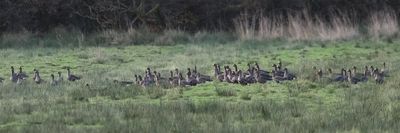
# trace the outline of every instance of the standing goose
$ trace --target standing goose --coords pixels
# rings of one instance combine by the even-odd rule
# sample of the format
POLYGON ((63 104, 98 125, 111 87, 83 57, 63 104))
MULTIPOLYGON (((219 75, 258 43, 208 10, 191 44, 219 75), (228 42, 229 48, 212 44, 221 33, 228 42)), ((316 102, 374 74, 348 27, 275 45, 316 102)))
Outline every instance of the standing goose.
POLYGON ((173 72, 174 71, 170 71, 170 76, 169 81, 170 85, 175 86, 179 85, 179 75, 178 77, 174 77, 173 72))
POLYGON ((19 68, 19 72, 17 73, 17 77, 23 79, 24 80, 28 78, 28 75, 27 74, 23 72, 22 67, 21 65, 19 68))
POLYGON ((281 71, 281 68, 277 68, 279 67, 275 64, 272 65, 274 66, 272 66, 274 70, 275 75, 278 76, 283 77, 284 75, 284 71, 281 71))
POLYGON ((354 84, 358 84, 356 83, 360 82, 360 79, 359 79, 355 77, 354 76, 352 72, 353 71, 349 69, 348 72, 348 74, 347 79, 349 83, 354 84))
POLYGON ((58 72, 58 78, 56 80, 58 83, 63 82, 64 78, 63 80, 62 73, 60 72, 58 72))
POLYGON ((247 85, 248 83, 244 77, 242 72, 240 69, 238 72, 239 77, 238 75, 238 83, 242 85, 247 85))
POLYGON ((45 81, 42 79, 41 78, 38 70, 36 69, 34 69, 34 82, 38 84, 40 84, 45 81))
POLYGON ((196 86, 197 84, 197 82, 195 78, 193 78, 191 73, 190 70, 187 74, 186 80, 186 84, 192 86, 196 86))
POLYGON ((55 78, 54 74, 51 74, 51 83, 49 83, 53 86, 57 85, 58 83, 55 79, 55 78))
POLYGON ((341 82, 347 80, 346 74, 346 70, 343 68, 341 69, 341 73, 339 74, 333 73, 331 68, 329 68, 328 71, 332 80, 333 81, 337 82, 341 82))
POLYGON ((374 78, 376 82, 376 84, 383 84, 384 80, 384 73, 378 71, 380 70, 377 68, 374 70, 374 78))
POLYGON ((70 67, 67 68, 67 73, 68 77, 67 80, 70 81, 76 81, 81 79, 82 78, 75 75, 72 75, 70 69, 70 67))
POLYGON ((18 79, 19 79, 16 73, 15 72, 14 68, 15 67, 11 66, 11 74, 10 79, 13 83, 17 83, 18 79))

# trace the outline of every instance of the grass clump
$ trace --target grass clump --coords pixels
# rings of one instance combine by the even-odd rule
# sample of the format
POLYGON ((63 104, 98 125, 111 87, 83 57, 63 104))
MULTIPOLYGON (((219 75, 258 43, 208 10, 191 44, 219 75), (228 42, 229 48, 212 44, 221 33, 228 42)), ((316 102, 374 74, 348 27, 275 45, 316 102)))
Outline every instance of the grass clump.
POLYGON ((227 97, 236 96, 236 90, 229 88, 215 88, 215 90, 218 96, 223 96, 227 97))

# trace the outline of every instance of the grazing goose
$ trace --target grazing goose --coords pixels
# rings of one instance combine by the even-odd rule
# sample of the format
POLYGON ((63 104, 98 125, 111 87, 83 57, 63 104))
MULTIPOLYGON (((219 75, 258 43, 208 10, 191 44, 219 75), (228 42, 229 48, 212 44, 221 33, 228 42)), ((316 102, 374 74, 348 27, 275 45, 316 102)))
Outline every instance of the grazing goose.
POLYGON ((178 77, 174 77, 173 75, 173 71, 170 71, 170 76, 169 81, 170 85, 175 86, 179 85, 179 75, 178 77))
POLYGON ((17 77, 23 79, 24 80, 28 78, 28 75, 27 74, 23 72, 22 67, 21 65, 19 68, 19 72, 17 73, 17 77))
POLYGON ((58 83, 63 82, 64 78, 63 80, 62 73, 60 72, 58 72, 58 78, 56 80, 58 83))
POLYGON ((383 84, 384 80, 384 73, 378 71, 380 70, 377 68, 374 70, 374 78, 376 82, 376 84, 383 84))
POLYGON ((58 83, 55 79, 55 78, 54 74, 51 74, 51 81, 50 85, 54 86, 58 84, 58 83))
POLYGON ((14 70, 14 68, 15 67, 11 66, 11 74, 10 79, 13 83, 17 83, 18 79, 19 79, 17 75, 14 70))
POLYGON ((72 75, 70 69, 70 67, 68 67, 67 70, 67 77, 68 75, 67 80, 70 81, 76 81, 81 79, 82 78, 75 75, 72 75))
POLYGON ((353 77, 352 69, 351 71, 349 68, 348 73, 347 79, 349 83, 354 84, 358 84, 356 83, 360 82, 360 79, 355 77, 353 77))
POLYGON ((34 69, 34 82, 38 84, 40 84, 45 81, 42 79, 41 78, 38 70, 36 69, 34 69))

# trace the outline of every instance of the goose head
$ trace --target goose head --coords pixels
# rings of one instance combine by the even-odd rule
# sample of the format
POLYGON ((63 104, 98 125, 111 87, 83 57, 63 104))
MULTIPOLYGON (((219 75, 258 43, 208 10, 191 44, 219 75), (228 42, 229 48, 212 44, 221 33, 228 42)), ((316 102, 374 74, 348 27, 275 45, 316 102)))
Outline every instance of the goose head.
POLYGON ((51 74, 52 81, 56 80, 55 79, 54 74, 51 74))

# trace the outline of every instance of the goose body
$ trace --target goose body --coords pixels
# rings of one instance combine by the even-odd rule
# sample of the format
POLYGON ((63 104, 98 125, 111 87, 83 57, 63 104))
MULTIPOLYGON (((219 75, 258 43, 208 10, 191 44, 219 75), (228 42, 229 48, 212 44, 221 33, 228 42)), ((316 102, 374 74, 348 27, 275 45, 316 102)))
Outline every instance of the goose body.
POLYGON ((51 75, 51 83, 49 83, 53 86, 57 85, 59 83, 56 79, 55 81, 55 77, 52 73, 51 75))
POLYGON ((63 82, 64 78, 62 77, 62 73, 60 72, 58 72, 58 76, 56 80, 56 82, 59 82, 57 83, 63 82))
POLYGON ((359 78, 353 77, 353 74, 351 70, 348 70, 348 74, 347 78, 348 82, 352 84, 356 84, 361 81, 359 78))
POLYGON ((15 67, 11 66, 11 74, 10 79, 13 83, 17 83, 19 78, 18 77, 14 70, 14 68, 15 67))
POLYGON ((34 82, 38 84, 40 84, 45 81, 41 79, 40 75, 38 70, 34 70, 34 74, 35 72, 34 77, 34 82))
POLYGON ((76 81, 81 79, 81 77, 74 75, 71 74, 70 68, 67 68, 67 72, 68 76, 67 80, 70 81, 76 81))
POLYGON ((23 79, 24 80, 28 78, 28 75, 27 74, 23 72, 22 67, 20 67, 19 70, 18 74, 17 72, 17 77, 23 79))

